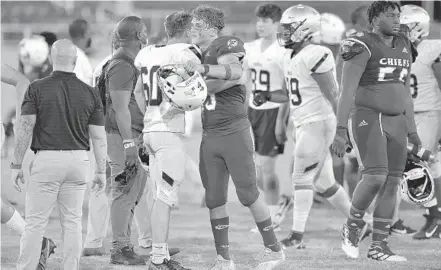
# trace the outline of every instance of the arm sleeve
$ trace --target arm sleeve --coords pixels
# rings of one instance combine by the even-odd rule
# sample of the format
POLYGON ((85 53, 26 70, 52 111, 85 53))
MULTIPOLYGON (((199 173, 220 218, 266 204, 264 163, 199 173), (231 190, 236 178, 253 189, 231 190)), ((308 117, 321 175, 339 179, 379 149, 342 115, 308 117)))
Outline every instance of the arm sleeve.
POLYGON ((101 100, 96 92, 96 91, 91 90, 93 97, 93 98, 95 102, 94 110, 90 116, 89 120, 89 124, 91 125, 104 126, 105 124, 104 110, 103 107, 101 100))
POLYGON ((314 73, 324 73, 329 71, 333 69, 335 69, 335 62, 334 57, 332 53, 328 48, 320 46, 317 46, 314 50, 314 54, 307 54, 305 60, 306 66, 309 70, 311 74, 314 73))
POLYGON ((109 91, 127 91, 131 92, 134 88, 133 83, 134 76, 135 76, 133 68, 129 64, 124 61, 120 61, 110 68, 107 75, 108 77, 108 85, 109 91))
POLYGON ((32 115, 37 114, 38 109, 37 98, 37 94, 38 88, 33 84, 31 84, 28 88, 24 96, 24 97, 21 108, 21 115, 32 115))

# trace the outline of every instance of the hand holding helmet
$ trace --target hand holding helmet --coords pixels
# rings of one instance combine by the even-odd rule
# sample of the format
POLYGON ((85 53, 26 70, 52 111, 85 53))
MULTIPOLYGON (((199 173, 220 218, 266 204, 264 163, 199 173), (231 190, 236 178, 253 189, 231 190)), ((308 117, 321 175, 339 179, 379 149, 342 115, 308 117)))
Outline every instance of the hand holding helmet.
POLYGON ((167 100, 175 107, 184 111, 191 111, 197 109, 204 103, 207 96, 207 87, 203 78, 197 70, 194 70, 191 75, 182 65, 167 65, 162 67, 157 71, 158 83, 159 86, 167 100))

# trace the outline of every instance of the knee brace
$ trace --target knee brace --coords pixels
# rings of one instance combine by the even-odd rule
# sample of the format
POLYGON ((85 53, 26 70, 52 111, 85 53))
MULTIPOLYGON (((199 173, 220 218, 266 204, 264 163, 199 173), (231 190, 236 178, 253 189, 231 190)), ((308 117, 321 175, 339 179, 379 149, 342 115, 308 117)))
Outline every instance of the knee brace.
POLYGON ((258 198, 260 194, 255 184, 251 185, 243 186, 236 186, 236 191, 238 198, 242 205, 246 206, 247 207, 251 206, 258 198))

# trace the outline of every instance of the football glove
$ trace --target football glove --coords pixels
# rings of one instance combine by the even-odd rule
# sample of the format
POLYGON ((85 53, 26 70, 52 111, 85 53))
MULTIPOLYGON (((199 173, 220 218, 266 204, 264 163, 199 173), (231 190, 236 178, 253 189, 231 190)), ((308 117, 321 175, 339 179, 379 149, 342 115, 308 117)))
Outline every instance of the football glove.
POLYGON ((270 101, 271 97, 271 92, 268 91, 256 90, 253 93, 253 104, 257 107, 258 107, 267 102, 270 101))

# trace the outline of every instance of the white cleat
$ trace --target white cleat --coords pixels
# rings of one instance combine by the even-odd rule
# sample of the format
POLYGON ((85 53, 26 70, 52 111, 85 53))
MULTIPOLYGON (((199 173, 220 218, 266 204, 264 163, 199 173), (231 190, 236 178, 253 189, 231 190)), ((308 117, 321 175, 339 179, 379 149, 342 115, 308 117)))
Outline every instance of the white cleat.
POLYGON ((359 257, 359 246, 358 248, 359 241, 360 229, 356 228, 350 228, 346 223, 343 225, 342 232, 342 249, 349 258, 353 258, 354 259, 359 257))
POLYGON ((270 249, 265 247, 263 251, 259 253, 258 257, 256 258, 257 260, 257 267, 253 269, 258 270, 271 270, 280 265, 285 259, 286 258, 283 249, 277 252, 275 252, 270 249))
POLYGON ((235 270, 235 265, 233 261, 224 259, 221 255, 217 255, 216 261, 215 261, 214 265, 209 268, 211 270, 235 270))

